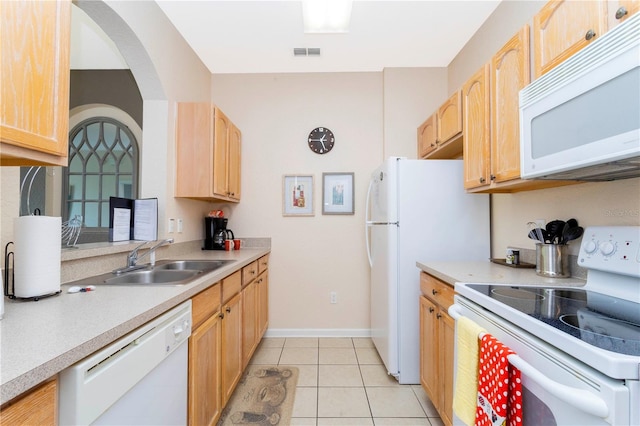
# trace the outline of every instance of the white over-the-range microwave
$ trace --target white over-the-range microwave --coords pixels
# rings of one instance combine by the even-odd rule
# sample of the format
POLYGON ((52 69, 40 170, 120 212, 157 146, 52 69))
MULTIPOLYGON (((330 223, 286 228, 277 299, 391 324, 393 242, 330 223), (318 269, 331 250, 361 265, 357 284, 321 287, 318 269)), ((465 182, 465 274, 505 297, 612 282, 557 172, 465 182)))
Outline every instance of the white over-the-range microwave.
POLYGON ((526 179, 547 179, 601 181, 630 178, 640 176, 640 13, 637 13, 564 62, 520 91, 521 176, 526 179))

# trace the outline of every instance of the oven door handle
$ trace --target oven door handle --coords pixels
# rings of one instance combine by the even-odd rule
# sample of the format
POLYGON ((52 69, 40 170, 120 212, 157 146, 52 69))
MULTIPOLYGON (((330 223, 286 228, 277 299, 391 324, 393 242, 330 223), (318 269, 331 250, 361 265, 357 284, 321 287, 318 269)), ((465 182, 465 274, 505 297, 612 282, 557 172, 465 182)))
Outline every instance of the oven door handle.
MULTIPOLYGON (((540 386, 546 391, 558 399, 586 413, 602 418, 606 418, 609 414, 609 409, 606 403, 601 398, 585 390, 564 385, 549 378, 517 355, 509 355, 507 358, 511 364, 517 368, 525 375, 540 386)), ((459 306, 454 304, 448 310, 449 315, 456 321, 463 316, 459 306)))

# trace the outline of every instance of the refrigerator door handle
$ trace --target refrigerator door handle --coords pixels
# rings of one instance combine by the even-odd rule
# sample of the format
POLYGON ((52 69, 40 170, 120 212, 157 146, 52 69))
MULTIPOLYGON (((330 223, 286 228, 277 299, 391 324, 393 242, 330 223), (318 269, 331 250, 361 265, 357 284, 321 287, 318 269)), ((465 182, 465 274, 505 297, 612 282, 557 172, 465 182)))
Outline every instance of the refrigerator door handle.
POLYGON ((371 254, 371 250, 369 236, 369 232, 370 220, 369 222, 370 214, 370 196, 374 181, 370 180, 366 198, 365 213, 365 237, 367 253, 368 261, 371 268, 373 264, 371 254))

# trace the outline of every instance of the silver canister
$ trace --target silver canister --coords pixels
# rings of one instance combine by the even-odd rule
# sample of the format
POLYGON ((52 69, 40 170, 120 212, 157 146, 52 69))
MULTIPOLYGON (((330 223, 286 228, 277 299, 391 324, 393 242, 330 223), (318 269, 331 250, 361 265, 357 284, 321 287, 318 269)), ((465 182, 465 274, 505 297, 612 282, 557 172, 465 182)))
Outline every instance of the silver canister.
POLYGON ((536 244, 536 273, 541 276, 556 278, 565 278, 570 276, 568 257, 568 245, 548 244, 536 244))

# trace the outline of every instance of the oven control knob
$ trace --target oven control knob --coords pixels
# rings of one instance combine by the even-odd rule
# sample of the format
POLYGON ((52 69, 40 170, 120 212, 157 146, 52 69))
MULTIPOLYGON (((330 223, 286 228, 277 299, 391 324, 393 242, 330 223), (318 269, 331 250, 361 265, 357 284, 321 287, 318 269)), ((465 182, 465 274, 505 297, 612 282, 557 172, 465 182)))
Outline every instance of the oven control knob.
POLYGON ((605 256, 609 256, 613 254, 614 253, 616 248, 614 244, 612 242, 608 241, 600 244, 600 249, 601 253, 605 256))
POLYGON ((591 240, 591 241, 586 242, 584 246, 584 249, 587 254, 591 254, 595 252, 597 248, 597 245, 595 241, 591 240))

